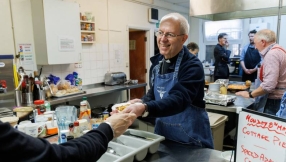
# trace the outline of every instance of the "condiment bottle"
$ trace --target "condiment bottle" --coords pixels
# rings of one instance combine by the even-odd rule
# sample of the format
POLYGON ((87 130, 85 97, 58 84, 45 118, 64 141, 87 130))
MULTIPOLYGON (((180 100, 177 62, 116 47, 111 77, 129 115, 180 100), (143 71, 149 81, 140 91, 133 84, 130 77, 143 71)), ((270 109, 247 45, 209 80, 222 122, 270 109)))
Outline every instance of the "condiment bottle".
POLYGON ((73 134, 74 138, 80 137, 80 133, 79 122, 77 121, 76 120, 73 124, 73 134))
POLYGON ((34 103, 35 109, 36 109, 38 113, 36 114, 40 115, 44 114, 44 113, 46 110, 44 103, 46 101, 42 100, 35 100, 34 103))
POLYGON ((80 102, 80 112, 79 119, 86 119, 88 123, 90 122, 90 118, 89 113, 87 108, 86 103, 87 102, 84 101, 80 102))

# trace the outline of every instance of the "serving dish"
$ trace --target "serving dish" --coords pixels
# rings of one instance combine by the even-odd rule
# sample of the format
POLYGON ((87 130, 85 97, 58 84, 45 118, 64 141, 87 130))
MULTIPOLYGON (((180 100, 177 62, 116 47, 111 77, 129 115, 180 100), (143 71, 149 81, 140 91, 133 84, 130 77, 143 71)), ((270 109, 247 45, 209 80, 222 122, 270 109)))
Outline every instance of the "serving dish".
POLYGON ((248 86, 241 84, 231 84, 227 86, 229 91, 236 91, 234 92, 241 91, 245 91, 249 89, 249 86, 248 86))
POLYGON ((235 101, 236 97, 236 96, 229 95, 225 95, 211 92, 208 93, 207 92, 204 98, 205 102, 208 103, 219 105, 227 106, 227 105, 231 104, 235 101))
MULTIPOLYGON (((131 105, 131 103, 130 102, 126 102, 124 103, 120 103, 116 104, 111 107, 112 110, 118 110, 120 112, 124 110, 127 106, 131 105)), ((139 104, 137 105, 143 104, 138 102, 133 104, 139 104)))

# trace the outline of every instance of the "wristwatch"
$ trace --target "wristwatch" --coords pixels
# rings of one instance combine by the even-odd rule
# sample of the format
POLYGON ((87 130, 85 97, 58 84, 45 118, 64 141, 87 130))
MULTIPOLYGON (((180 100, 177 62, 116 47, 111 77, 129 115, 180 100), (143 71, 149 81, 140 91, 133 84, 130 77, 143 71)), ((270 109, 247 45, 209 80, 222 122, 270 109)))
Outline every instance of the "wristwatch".
POLYGON ((252 98, 254 97, 251 95, 252 91, 249 91, 249 97, 252 98))
POLYGON ((145 105, 145 110, 143 114, 142 113, 142 117, 147 117, 149 115, 148 108, 147 104, 143 103, 144 107, 145 105))

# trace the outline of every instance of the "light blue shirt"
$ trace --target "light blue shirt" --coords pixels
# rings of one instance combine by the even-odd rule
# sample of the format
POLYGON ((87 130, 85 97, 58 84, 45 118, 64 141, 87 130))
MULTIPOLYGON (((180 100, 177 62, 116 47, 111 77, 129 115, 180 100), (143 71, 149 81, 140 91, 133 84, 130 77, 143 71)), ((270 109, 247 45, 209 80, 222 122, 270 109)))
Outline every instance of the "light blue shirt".
MULTIPOLYGON (((246 44, 248 45, 245 45, 241 51, 240 56, 240 61, 244 61, 245 55, 247 51, 248 47, 253 48, 255 48, 255 46, 251 44, 246 44)), ((260 64, 262 64, 262 60, 263 62, 262 56, 261 59, 260 64)), ((256 67, 257 69, 257 64, 256 67)), ((260 55, 260 52, 259 53, 260 55)))

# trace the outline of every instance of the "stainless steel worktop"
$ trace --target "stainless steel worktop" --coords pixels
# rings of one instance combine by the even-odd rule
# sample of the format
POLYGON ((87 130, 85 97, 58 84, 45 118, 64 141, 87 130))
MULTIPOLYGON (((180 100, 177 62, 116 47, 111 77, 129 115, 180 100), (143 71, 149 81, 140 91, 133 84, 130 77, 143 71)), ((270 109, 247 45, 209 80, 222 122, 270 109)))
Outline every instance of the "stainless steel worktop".
MULTIPOLYGON (((206 104, 206 109, 218 110, 222 111, 231 112, 237 112, 242 108, 246 108, 254 102, 254 99, 252 98, 245 98, 240 96, 236 96, 236 99, 234 103, 230 105, 226 106, 217 105, 211 104, 206 104)), ((236 95, 232 93, 230 94, 228 95, 236 95)))
MULTIPOLYGON (((136 88, 144 87, 144 88, 146 92, 146 87, 147 83, 139 83, 137 84, 118 85, 109 86, 100 84, 99 84, 83 86, 83 91, 85 91, 85 93, 69 96, 65 97, 55 98, 51 98, 46 101, 49 101, 51 105, 63 103, 71 101, 80 99, 84 96, 89 97, 97 96, 110 93, 124 90, 128 90, 136 88)), ((128 97, 128 92, 127 95, 128 97)))
POLYGON ((148 154, 147 157, 141 162, 223 162, 227 161, 221 156, 221 151, 205 148, 200 148, 193 146, 185 145, 170 141, 166 140, 162 141, 159 147, 157 152, 153 154, 148 154))

